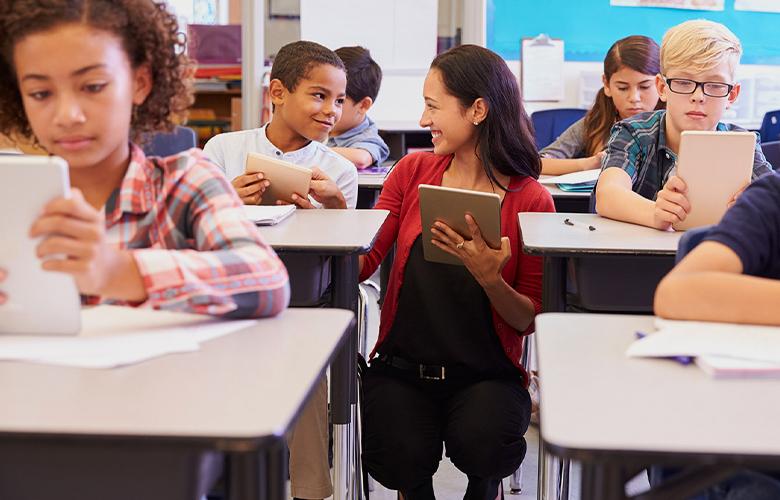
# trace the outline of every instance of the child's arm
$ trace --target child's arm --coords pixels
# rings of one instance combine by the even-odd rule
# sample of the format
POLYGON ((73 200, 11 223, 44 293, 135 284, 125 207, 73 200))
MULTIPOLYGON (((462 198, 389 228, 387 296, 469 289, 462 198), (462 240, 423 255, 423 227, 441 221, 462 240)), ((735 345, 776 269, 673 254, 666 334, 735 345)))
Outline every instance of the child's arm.
POLYGON ((736 252, 724 244, 714 241, 705 241, 693 250, 660 282, 655 294, 654 310, 657 315, 673 319, 780 325, 780 310, 777 306, 777 298, 780 294, 780 280, 744 275, 742 262, 736 252))
POLYGON ((359 169, 363 169, 370 166, 374 163, 374 159, 368 151, 362 148, 356 147, 333 147, 332 150, 350 161, 359 169))
POLYGON ((672 225, 685 219, 690 211, 690 204, 685 195, 687 187, 679 177, 671 176, 664 187, 658 194, 655 201, 647 199, 632 190, 632 180, 624 170, 617 168, 607 168, 601 173, 596 189, 596 210, 599 215, 613 219, 642 225, 662 230, 668 230, 672 225))
MULTIPOLYGON (((348 209, 346 200, 343 194, 335 182, 317 167, 312 167, 312 178, 311 180, 309 194, 326 209, 348 209)), ((310 201, 308 196, 300 196, 293 193, 292 200, 299 208, 308 209, 312 209, 316 208, 310 201)), ((281 204, 284 202, 277 202, 281 204)))
POLYGON ((541 173, 545 175, 561 175, 573 172, 595 169, 600 168, 602 159, 606 153, 600 152, 595 155, 583 158, 552 158, 544 157, 541 159, 542 165, 542 169, 541 173))

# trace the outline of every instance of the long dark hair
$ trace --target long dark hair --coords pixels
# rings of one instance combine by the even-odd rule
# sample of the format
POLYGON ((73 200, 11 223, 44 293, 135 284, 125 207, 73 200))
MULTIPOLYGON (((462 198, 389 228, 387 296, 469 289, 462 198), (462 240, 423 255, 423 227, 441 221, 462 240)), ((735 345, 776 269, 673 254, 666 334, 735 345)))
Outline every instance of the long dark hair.
MULTIPOLYGON (((655 75, 660 72, 659 47, 654 40, 646 36, 634 35, 619 40, 611 46, 604 60, 604 75, 608 84, 615 72, 625 67, 646 75, 655 75)), ((599 152, 608 141, 611 127, 615 122, 619 120, 618 111, 612 99, 606 95, 602 86, 598 92, 592 107, 584 118, 587 156, 592 156, 599 152)))
POLYGON ((475 152, 491 182, 508 191, 497 179, 494 170, 509 176, 529 176, 536 179, 540 175, 541 164, 530 120, 523 107, 517 81, 502 58, 490 50, 474 45, 461 45, 436 56, 430 67, 439 71, 447 91, 458 99, 464 107, 470 107, 479 97, 486 101, 488 109, 487 117, 477 127, 477 137, 475 152))

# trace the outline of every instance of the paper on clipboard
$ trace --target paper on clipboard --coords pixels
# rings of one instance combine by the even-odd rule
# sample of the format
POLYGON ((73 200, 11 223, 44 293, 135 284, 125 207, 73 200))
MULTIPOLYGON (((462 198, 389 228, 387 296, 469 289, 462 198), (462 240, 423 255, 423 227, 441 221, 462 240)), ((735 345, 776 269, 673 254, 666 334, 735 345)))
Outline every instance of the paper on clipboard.
POLYGON ((564 99, 564 80, 563 75, 564 53, 564 42, 560 39, 552 39, 544 33, 534 38, 524 38, 521 43, 521 84, 523 101, 559 101, 564 99))

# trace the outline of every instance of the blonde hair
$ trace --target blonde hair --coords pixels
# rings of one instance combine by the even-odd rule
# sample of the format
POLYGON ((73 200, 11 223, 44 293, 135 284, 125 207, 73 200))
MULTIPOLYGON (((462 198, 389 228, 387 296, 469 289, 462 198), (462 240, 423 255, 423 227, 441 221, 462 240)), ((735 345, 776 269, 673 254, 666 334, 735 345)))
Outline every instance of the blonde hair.
POLYGON ((732 77, 735 71, 742 53, 742 47, 738 38, 723 24, 701 19, 684 22, 669 29, 665 34, 662 41, 660 52, 660 62, 662 74, 666 75, 670 69, 682 69, 694 73, 702 73, 713 68, 725 60, 728 62, 732 77))

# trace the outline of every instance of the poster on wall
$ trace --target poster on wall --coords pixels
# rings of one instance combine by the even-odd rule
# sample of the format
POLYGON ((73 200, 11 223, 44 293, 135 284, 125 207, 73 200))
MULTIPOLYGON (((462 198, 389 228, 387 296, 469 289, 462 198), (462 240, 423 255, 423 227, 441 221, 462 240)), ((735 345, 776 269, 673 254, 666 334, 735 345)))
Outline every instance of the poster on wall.
MULTIPOLYGON (((610 0, 610 5, 615 6, 638 7, 651 7, 695 10, 718 11, 724 11, 725 0, 610 0)), ((768 0, 767 3, 779 3, 768 0)))
POLYGON ((780 0, 735 0, 734 10, 741 11, 771 12, 780 13, 780 0))

